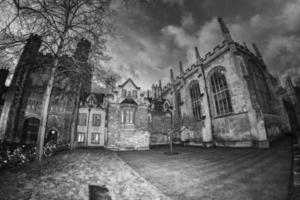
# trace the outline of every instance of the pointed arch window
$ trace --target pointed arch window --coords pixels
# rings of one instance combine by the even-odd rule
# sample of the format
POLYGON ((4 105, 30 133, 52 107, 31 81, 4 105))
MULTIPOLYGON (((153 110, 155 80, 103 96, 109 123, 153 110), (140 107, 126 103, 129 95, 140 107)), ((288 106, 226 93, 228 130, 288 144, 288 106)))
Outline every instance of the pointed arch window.
POLYGON ((218 116, 225 115, 233 112, 232 104, 229 90, 225 75, 225 70, 223 69, 218 69, 214 71, 210 78, 210 81, 211 83, 214 102, 216 114, 218 116))
POLYGON ((269 89, 267 84, 266 79, 263 72, 257 65, 253 64, 249 69, 250 75, 254 88, 257 100, 260 107, 264 113, 270 113, 272 110, 270 106, 271 97, 269 89))
POLYGON ((190 88, 191 102, 193 115, 195 120, 201 120, 201 96, 199 82, 197 81, 193 81, 190 86, 190 88))

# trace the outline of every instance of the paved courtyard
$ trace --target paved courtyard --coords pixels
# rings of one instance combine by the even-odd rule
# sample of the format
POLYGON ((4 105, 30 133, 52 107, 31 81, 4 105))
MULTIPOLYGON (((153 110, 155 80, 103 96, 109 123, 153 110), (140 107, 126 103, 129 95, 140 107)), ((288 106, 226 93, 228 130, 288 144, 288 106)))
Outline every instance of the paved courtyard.
POLYGON ((290 138, 286 137, 273 144, 270 149, 260 150, 261 149, 214 148, 209 149, 190 147, 178 147, 174 149, 181 154, 169 156, 163 154, 168 148, 155 148, 149 151, 139 152, 122 152, 118 154, 140 174, 164 193, 173 199, 192 200, 200 199, 215 200, 234 200, 283 200, 287 199, 291 164, 291 149, 290 138))
POLYGON ((73 153, 63 152, 55 156, 44 161, 40 168, 31 163, 17 170, 9 171, 0 171, 0 200, 9 200, 13 199, 18 200, 26 199, 37 200, 88 200, 89 196, 88 185, 106 185, 113 200, 139 200, 137 199, 153 200, 157 199, 168 200, 169 198, 163 194, 155 187, 143 178, 116 155, 116 153, 100 149, 88 149, 84 150, 77 150, 73 153))
POLYGON ((79 149, 72 152, 62 152, 44 161, 41 166, 37 166, 33 163, 29 163, 18 169, 0 171, 0 199, 30 199, 34 200, 49 199, 72 199, 88 200, 88 185, 106 185, 113 200, 128 199, 132 200, 185 199, 207 199, 211 200, 238 199, 268 200, 287 199, 291 159, 291 153, 290 142, 288 138, 284 138, 267 150, 251 149, 211 148, 175 147, 179 154, 171 156, 163 154, 169 149, 165 146, 146 151, 134 151, 117 153, 102 149, 79 149))

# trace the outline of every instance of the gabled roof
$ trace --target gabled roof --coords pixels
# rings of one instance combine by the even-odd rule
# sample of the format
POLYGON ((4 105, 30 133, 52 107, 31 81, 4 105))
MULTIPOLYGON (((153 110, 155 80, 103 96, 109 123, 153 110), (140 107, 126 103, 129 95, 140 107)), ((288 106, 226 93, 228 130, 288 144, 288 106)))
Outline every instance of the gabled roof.
POLYGON ((137 105, 137 103, 131 98, 127 98, 125 99, 120 103, 123 104, 132 104, 137 105))
POLYGON ((83 93, 80 97, 80 104, 82 105, 86 105, 87 101, 90 96, 94 96, 94 97, 96 101, 95 103, 97 104, 96 107, 101 107, 101 103, 102 105, 104 101, 105 94, 93 93, 83 93))
POLYGON ((130 80, 132 83, 136 88, 136 89, 140 89, 140 87, 139 87, 135 84, 131 78, 127 79, 122 85, 119 85, 119 87, 124 87, 130 80))

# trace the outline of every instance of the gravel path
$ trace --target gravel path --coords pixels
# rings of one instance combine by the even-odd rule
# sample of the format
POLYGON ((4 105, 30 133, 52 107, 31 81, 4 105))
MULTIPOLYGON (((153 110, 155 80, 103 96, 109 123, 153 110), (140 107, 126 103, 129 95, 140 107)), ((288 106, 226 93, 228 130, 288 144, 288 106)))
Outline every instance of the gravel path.
POLYGON ((0 171, 0 199, 6 200, 11 199, 22 199, 41 200, 43 199, 84 200, 88 199, 88 185, 106 185, 113 200, 137 200, 141 199, 146 200, 168 200, 169 198, 160 192, 156 187, 149 183, 123 161, 113 152, 103 150, 88 149, 86 150, 77 150, 73 153, 63 152, 55 156, 44 161, 39 168, 34 163, 30 163, 20 169, 0 171))

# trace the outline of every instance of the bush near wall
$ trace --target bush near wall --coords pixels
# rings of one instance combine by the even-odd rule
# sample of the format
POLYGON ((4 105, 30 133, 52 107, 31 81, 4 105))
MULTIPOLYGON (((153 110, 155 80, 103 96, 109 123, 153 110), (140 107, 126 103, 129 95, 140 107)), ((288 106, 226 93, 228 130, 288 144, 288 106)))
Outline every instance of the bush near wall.
POLYGON ((12 168, 17 167, 27 162, 34 160, 36 155, 36 145, 20 144, 8 143, 4 141, 0 141, 0 169, 7 168, 5 167, 12 168))

